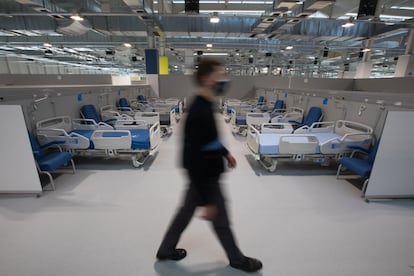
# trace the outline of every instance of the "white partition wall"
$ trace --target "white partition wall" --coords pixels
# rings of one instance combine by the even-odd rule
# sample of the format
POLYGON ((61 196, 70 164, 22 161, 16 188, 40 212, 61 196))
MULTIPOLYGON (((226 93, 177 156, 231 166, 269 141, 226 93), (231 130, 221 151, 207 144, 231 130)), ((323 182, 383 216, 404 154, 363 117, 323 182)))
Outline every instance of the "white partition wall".
POLYGON ((0 127, 2 134, 0 140, 0 193, 31 193, 40 194, 42 190, 31 147, 21 106, 9 105, 0 105, 0 127))
POLYGON ((389 198, 414 197, 414 112, 410 111, 389 111, 387 116, 380 143, 373 167, 369 183, 365 195, 367 199, 374 198, 389 198))

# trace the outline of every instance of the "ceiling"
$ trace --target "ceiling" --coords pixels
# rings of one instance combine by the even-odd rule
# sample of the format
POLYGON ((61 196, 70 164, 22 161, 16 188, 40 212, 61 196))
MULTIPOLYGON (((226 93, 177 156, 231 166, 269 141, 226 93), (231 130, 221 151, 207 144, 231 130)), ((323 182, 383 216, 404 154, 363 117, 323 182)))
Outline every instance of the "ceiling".
POLYGON ((289 0, 262 1, 250 0, 199 0, 199 13, 186 12, 184 0, 160 0, 156 1, 134 0, 1 0, 0 5, 0 57, 14 58, 23 63, 55 64, 85 68, 93 68, 105 73, 145 73, 144 49, 149 48, 158 48, 160 53, 169 57, 170 72, 179 74, 191 69, 196 55, 222 55, 231 74, 291 74, 311 76, 337 76, 338 72, 348 70, 350 64, 366 59, 372 60, 374 64, 373 72, 385 75, 393 71, 398 56, 404 54, 408 41, 410 29, 414 27, 414 0, 378 0, 376 12, 372 15, 364 14, 359 0, 307 0, 303 1, 289 0), (219 23, 209 23, 214 12, 221 18, 219 23), (354 19, 354 26, 347 28, 341 26, 350 19, 354 19), (70 19, 73 15, 80 15, 84 21, 70 19), (370 48, 364 56, 360 50, 370 48), (206 44, 213 44, 208 49, 206 44))

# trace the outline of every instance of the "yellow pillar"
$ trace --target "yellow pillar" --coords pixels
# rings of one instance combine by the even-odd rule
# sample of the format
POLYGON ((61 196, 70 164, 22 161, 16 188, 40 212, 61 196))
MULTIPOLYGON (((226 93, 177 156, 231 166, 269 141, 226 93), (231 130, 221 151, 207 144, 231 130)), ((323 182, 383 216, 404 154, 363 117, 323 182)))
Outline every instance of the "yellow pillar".
POLYGON ((159 56, 159 75, 167 75, 169 74, 168 65, 169 67, 168 61, 168 57, 166 56, 159 56))

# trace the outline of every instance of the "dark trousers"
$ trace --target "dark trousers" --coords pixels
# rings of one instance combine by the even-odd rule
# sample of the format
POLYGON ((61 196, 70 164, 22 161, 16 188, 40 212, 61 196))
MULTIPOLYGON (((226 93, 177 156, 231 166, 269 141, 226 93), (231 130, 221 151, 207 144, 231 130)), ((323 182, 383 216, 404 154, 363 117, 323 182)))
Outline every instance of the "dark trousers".
MULTIPOLYGON (((161 244, 158 252, 166 253, 171 252, 175 249, 182 233, 188 225, 192 218, 195 211, 198 206, 203 205, 199 194, 196 188, 194 188, 194 183, 191 183, 183 199, 182 205, 176 214, 167 231, 161 244)), ((214 197, 214 204, 218 210, 215 218, 212 222, 214 230, 230 262, 240 262, 244 256, 239 249, 234 238, 232 233, 223 195, 220 189, 217 189, 216 195, 214 197)))

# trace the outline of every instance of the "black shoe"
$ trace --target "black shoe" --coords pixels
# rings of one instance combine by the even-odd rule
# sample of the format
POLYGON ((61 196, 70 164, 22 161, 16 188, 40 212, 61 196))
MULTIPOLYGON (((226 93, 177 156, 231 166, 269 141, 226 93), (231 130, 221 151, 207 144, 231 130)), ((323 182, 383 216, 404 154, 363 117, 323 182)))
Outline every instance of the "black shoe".
POLYGON ((261 261, 258 260, 253 258, 248 257, 244 257, 246 258, 240 263, 234 263, 230 262, 230 266, 234 268, 248 272, 255 272, 261 269, 263 265, 262 265, 261 261))
POLYGON ((186 257, 187 253, 185 249, 175 249, 174 251, 168 254, 163 254, 159 252, 158 252, 156 256, 158 260, 171 260, 178 261, 186 257))

